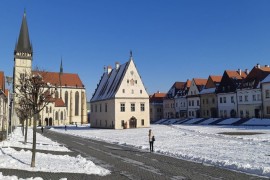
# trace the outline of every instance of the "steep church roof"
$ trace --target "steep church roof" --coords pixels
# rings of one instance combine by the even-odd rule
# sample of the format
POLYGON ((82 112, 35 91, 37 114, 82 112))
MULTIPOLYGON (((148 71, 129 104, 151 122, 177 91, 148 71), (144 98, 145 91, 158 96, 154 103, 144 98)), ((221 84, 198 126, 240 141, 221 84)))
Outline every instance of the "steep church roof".
POLYGON ((33 52, 31 43, 30 42, 29 34, 28 29, 26 17, 26 13, 24 11, 24 13, 21 26, 19 37, 18 41, 15 48, 15 52, 31 53, 33 52))
POLYGON ((64 87, 69 87, 84 88, 84 86, 78 74, 64 73, 63 72, 60 76, 58 72, 49 72, 37 71, 33 71, 34 74, 39 73, 44 79, 44 81, 56 86, 60 86, 60 77, 61 79, 61 86, 64 87))

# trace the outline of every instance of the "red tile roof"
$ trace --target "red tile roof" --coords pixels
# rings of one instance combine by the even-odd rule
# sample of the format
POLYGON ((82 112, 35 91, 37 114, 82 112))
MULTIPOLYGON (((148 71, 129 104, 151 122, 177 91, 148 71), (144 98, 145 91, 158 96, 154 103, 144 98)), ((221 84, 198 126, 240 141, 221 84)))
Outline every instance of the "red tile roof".
POLYGON ((55 100, 54 98, 55 106, 56 107, 65 107, 65 105, 64 101, 60 98, 56 98, 55 100))
POLYGON ((246 77, 247 76, 246 72, 243 72, 242 70, 241 75, 240 75, 238 71, 236 71, 226 70, 226 72, 230 78, 242 79, 246 77))
POLYGON ((33 71, 33 73, 37 73, 41 74, 46 82, 48 82, 53 85, 60 86, 60 78, 61 76, 61 84, 62 86, 75 87, 83 88, 84 86, 78 75, 79 74, 63 73, 59 77, 59 73, 57 72, 47 72, 37 71, 33 71))
POLYGON ((220 83, 221 82, 222 76, 218 76, 210 75, 210 77, 213 81, 215 83, 220 83))
POLYGON ((207 81, 207 79, 195 78, 194 77, 194 81, 197 86, 200 85, 206 85, 207 81))

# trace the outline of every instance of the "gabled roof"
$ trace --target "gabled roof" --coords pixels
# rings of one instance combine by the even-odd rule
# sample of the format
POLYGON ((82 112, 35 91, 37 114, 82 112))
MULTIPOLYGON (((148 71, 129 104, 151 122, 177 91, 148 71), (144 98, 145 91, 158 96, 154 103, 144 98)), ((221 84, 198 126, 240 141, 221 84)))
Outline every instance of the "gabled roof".
POLYGON ((112 70, 109 72, 104 72, 98 85, 91 100, 91 101, 95 101, 100 100, 109 99, 114 97, 121 84, 122 80, 131 61, 133 61, 131 57, 130 60, 116 68, 112 69, 109 67, 112 70))
POLYGON ((149 102, 152 103, 162 103, 164 98, 166 97, 166 93, 162 93, 158 92, 159 93, 154 93, 154 94, 150 96, 149 102))
POLYGON ((16 45, 15 52, 33 53, 31 52, 33 52, 31 43, 30 42, 29 34, 28 29, 26 17, 26 13, 24 11, 24 13, 21 26, 19 37, 18 41, 16 45))
POLYGON ((197 78, 193 78, 193 80, 199 91, 200 92, 205 86, 207 82, 207 79, 197 78))
POLYGON ((232 78, 241 79, 246 78, 247 75, 246 72, 241 72, 241 73, 240 75, 238 71, 229 70, 227 70, 225 71, 230 78, 232 78))
POLYGON ((54 99, 55 107, 66 107, 64 101, 60 98, 56 98, 54 99))
POLYGON ((61 74, 61 75, 57 72, 49 72, 37 71, 33 71, 34 74, 39 73, 44 79, 44 81, 49 83, 55 86, 60 86, 60 77, 61 79, 61 86, 64 87, 69 87, 84 88, 84 86, 78 74, 64 73, 61 74))
POLYGON ((241 88, 257 88, 258 84, 267 77, 270 73, 270 67, 266 66, 265 67, 261 67, 257 65, 258 66, 254 66, 253 68, 247 76, 243 81, 241 85, 241 88))
POLYGON ((188 79, 185 83, 183 87, 178 90, 176 94, 176 97, 179 97, 186 96, 191 85, 191 81, 188 79))
POLYGON ((220 83, 222 78, 222 76, 220 76, 210 75, 210 77, 213 81, 215 83, 220 83))

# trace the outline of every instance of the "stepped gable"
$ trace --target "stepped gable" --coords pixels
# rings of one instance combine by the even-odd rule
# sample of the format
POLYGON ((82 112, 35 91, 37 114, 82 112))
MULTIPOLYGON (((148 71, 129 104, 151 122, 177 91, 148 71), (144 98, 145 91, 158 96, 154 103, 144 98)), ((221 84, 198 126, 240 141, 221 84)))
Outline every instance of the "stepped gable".
POLYGON ((61 86, 64 87, 66 86, 67 87, 84 88, 84 86, 81 80, 78 75, 79 74, 63 73, 61 75, 57 72, 49 72, 37 71, 33 71, 33 74, 37 74, 37 73, 41 75, 44 79, 44 81, 49 83, 55 86, 60 86, 60 77, 61 79, 61 86))

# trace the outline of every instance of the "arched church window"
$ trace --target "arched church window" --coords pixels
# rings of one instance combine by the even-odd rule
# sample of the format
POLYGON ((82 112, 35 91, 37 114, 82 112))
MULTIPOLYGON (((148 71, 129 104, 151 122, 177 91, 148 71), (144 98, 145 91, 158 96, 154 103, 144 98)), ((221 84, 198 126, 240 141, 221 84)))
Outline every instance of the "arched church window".
POLYGON ((57 112, 56 110, 55 116, 55 120, 59 120, 58 110, 57 112))
POLYGON ((59 94, 58 91, 55 91, 55 98, 59 98, 59 94))
POLYGON ((78 116, 79 114, 79 94, 78 90, 75 94, 75 116, 78 116))
POLYGON ((66 91, 65 94, 65 106, 68 107, 68 91, 66 91))
POLYGON ((64 117, 63 116, 63 111, 61 111, 61 114, 60 117, 62 121, 64 117))

